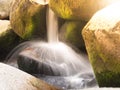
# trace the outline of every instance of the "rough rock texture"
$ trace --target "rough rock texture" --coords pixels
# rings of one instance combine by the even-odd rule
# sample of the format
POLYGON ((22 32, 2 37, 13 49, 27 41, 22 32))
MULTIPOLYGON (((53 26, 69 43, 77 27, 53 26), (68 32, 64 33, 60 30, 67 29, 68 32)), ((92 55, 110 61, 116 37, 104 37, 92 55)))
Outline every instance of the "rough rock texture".
POLYGON ((0 63, 0 90, 58 90, 58 89, 52 86, 51 86, 43 81, 36 78, 24 72, 10 66, 6 65, 2 63, 0 63))
POLYGON ((20 39, 13 31, 10 24, 10 21, 6 20, 0 20, 0 58, 1 60, 5 58, 8 53, 9 52, 11 52, 9 51, 19 43, 20 39))
POLYGON ((86 22, 82 21, 67 21, 62 27, 60 30, 60 32, 59 36, 60 40, 61 40, 70 44, 73 45, 73 46, 78 48, 79 49, 84 51, 85 49, 85 47, 81 32, 84 27, 86 24, 86 22))
POLYGON ((39 37, 43 38, 47 35, 45 35, 46 31, 46 7, 47 7, 45 3, 45 5, 35 2, 35 0, 34 1, 32 0, 15 0, 12 4, 11 10, 10 13, 10 19, 13 30, 21 37, 24 39, 38 38, 39 37))
POLYGON ((101 9, 111 3, 118 1, 120 1, 120 0, 75 0, 77 1, 71 0, 50 0, 49 6, 50 4, 50 6, 57 15, 63 18, 68 19, 79 19, 88 21, 92 16, 95 12, 101 9))
POLYGON ((82 32, 85 42, 86 47, 88 52, 89 58, 95 72, 99 85, 102 86, 119 87, 120 85, 120 78, 119 80, 120 72, 120 11, 119 13, 120 7, 120 2, 115 4, 114 4, 96 13, 92 18, 87 24, 83 30, 83 32, 82 32))
POLYGON ((9 17, 10 7, 13 0, 0 0, 0 19, 4 19, 9 17))

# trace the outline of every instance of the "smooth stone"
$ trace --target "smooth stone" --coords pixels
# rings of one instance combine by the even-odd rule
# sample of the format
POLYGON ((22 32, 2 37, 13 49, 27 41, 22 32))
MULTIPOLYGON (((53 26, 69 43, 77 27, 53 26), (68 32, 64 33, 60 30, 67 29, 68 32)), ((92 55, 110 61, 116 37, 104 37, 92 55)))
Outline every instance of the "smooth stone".
POLYGON ((0 90, 61 90, 59 89, 58 89, 48 84, 41 80, 34 77, 33 76, 26 73, 22 71, 8 65, 1 63, 0 64, 0 90))

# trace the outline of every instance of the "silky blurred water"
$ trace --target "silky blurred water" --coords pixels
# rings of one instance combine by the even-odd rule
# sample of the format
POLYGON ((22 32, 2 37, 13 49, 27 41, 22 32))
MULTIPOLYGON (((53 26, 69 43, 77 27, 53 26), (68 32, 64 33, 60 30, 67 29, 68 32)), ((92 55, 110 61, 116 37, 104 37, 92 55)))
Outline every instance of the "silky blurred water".
POLYGON ((72 48, 67 45, 63 43, 58 40, 58 31, 57 18, 53 12, 49 9, 48 10, 48 14, 47 18, 48 22, 47 24, 48 28, 48 42, 36 41, 31 41, 25 42, 21 44, 11 51, 12 52, 8 55, 6 63, 10 65, 20 69, 37 77, 49 83, 50 84, 63 89, 65 90, 70 89, 75 90, 73 89, 78 89, 89 88, 98 87, 95 77, 90 64, 88 60, 88 58, 86 58, 86 56, 80 53, 76 53, 72 48))
POLYGON ((53 45, 51 43, 47 43, 38 41, 30 41, 22 44, 15 48, 11 53, 8 58, 7 64, 11 65, 22 70, 27 72, 49 83, 50 84, 66 90, 67 89, 73 89, 71 90, 78 89, 89 88, 98 87, 93 71, 87 57, 85 55, 76 53, 75 51, 68 46, 63 43, 60 43, 60 42, 53 45), (32 70, 33 72, 29 71, 32 70), (21 64, 22 66, 22 67, 20 66, 21 64))
POLYGON ((63 89, 65 90, 68 89, 69 90, 70 89, 74 90, 78 89, 91 88, 98 88, 98 86, 94 76, 92 73, 83 73, 85 74, 81 74, 77 76, 70 76, 66 77, 56 76, 52 76, 40 75, 36 74, 35 76, 36 76, 41 79, 49 83, 50 84, 63 89))

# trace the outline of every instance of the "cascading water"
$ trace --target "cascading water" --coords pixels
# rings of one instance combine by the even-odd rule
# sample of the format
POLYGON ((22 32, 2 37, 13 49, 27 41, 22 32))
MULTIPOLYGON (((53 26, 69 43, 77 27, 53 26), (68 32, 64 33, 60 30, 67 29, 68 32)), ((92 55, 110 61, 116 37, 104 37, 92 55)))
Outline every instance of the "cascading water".
POLYGON ((74 51, 68 46, 58 40, 58 29, 57 18, 50 8, 48 11, 47 17, 48 35, 48 43, 44 42, 36 41, 32 41, 26 42, 20 45, 13 50, 9 56, 9 59, 7 63, 13 65, 13 63, 17 63, 15 65, 22 70, 23 70, 40 78, 51 84, 66 90, 67 89, 77 89, 93 87, 97 87, 96 81, 94 76, 90 65, 87 59, 82 54, 78 54, 74 51))
POLYGON ((58 22, 57 17, 54 13, 49 7, 48 9, 46 18, 47 22, 46 20, 47 24, 47 31, 48 43, 58 43, 58 22), (52 23, 52 21, 53 21, 53 22, 52 23))

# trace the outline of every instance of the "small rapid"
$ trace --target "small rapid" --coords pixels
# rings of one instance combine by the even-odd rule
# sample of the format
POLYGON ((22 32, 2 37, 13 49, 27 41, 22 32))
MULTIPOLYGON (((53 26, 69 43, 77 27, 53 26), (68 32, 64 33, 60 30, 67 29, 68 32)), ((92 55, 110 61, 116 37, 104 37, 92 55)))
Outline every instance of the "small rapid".
POLYGON ((72 48, 65 44, 59 41, 58 36, 58 22, 57 17, 49 7, 46 21, 47 19, 48 42, 36 41, 37 40, 25 42, 16 47, 8 56, 7 58, 7 62, 6 63, 20 69, 37 77, 53 85, 66 90, 69 89, 80 89, 85 88, 98 87, 98 86, 96 82, 95 77, 90 64, 88 60, 87 56, 81 53, 76 53, 72 48))

